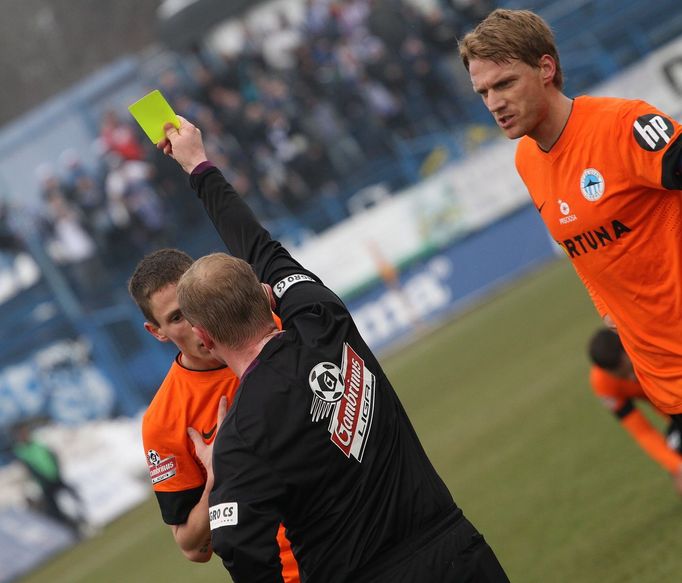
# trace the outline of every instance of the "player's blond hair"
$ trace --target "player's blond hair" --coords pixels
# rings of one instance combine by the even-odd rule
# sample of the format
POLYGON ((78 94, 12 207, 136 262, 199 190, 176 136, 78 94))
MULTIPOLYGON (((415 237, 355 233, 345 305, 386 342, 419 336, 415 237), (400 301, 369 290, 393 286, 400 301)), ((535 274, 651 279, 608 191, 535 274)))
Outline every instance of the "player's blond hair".
POLYGON ((184 316, 194 325, 199 325, 205 329, 215 341, 234 349, 242 348, 251 341, 257 340, 275 327, 269 304, 263 289, 251 266, 246 262, 223 253, 214 253, 201 258, 194 262, 181 278, 177 287, 178 301, 184 316))
POLYGON ((475 59, 492 61, 496 63, 506 63, 517 59, 534 68, 538 68, 540 59, 544 55, 549 55, 556 62, 556 70, 553 80, 554 86, 561 91, 563 84, 563 75, 555 40, 552 32, 546 21, 536 14, 527 10, 495 9, 472 31, 465 35, 458 44, 460 56, 468 72, 470 62, 475 59))

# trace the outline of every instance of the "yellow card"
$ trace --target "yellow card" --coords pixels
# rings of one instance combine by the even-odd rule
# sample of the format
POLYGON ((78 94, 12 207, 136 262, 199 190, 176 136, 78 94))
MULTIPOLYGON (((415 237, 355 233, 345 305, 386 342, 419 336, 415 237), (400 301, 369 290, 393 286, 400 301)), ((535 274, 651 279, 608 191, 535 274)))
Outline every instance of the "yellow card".
POLYGON ((129 106, 128 108, 130 112, 152 142, 156 144, 160 141, 165 138, 164 125, 170 122, 177 128, 180 126, 180 122, 173 110, 159 90, 154 90, 129 106))

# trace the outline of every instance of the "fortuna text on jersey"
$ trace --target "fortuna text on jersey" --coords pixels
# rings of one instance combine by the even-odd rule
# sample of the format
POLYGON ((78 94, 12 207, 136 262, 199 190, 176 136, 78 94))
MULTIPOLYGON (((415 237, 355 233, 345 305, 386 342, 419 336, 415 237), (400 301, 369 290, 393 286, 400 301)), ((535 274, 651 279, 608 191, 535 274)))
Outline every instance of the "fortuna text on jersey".
POLYGON ((619 239, 632 230, 622 222, 614 219, 609 226, 601 226, 596 229, 583 232, 563 241, 557 241, 571 258, 580 256, 589 252, 606 246, 607 244, 619 239))

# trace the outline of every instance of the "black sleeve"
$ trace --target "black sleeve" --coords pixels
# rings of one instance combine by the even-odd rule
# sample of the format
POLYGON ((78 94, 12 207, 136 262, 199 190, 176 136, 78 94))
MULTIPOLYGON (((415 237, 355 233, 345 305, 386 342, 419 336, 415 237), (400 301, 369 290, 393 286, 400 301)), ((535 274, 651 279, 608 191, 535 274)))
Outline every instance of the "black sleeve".
POLYGON ((662 177, 662 184, 665 188, 673 190, 682 190, 682 135, 680 135, 673 144, 669 146, 663 158, 662 177))
POLYGON ((216 168, 211 168, 198 175, 191 177, 191 185, 195 189, 218 233, 232 255, 248 262, 253 266, 260 280, 271 285, 277 302, 276 311, 286 324, 287 319, 299 314, 301 310, 323 302, 342 306, 341 300, 332 292, 322 285, 311 286, 305 284, 314 283, 321 283, 317 276, 300 265, 279 242, 272 239, 253 214, 249 207, 216 168), (296 294, 288 294, 286 305, 282 306, 283 294, 295 286, 296 294))
POLYGON ((191 176, 191 185, 195 189, 218 233, 232 255, 246 261, 252 265, 261 281, 274 286, 286 276, 295 273, 304 273, 313 279, 319 281, 313 274, 306 271, 278 242, 273 240, 267 230, 263 228, 248 206, 225 179, 218 169, 210 168, 197 176, 191 176))
POLYGON ((186 523, 191 511, 201 498, 204 490, 204 485, 190 490, 171 492, 165 492, 155 491, 155 493, 162 516, 163 521, 169 525, 180 525, 186 523))

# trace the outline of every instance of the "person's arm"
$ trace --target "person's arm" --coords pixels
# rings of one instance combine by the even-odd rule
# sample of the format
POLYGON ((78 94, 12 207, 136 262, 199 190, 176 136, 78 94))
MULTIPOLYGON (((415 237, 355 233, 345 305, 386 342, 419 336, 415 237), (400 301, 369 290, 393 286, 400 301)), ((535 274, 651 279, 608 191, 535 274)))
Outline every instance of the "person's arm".
POLYGON ((179 130, 171 127, 167 129, 167 139, 159 143, 164 152, 172 156, 190 176, 190 183, 197 193, 218 233, 232 255, 252 264, 260 280, 273 286, 285 276, 295 273, 304 273, 312 279, 317 279, 301 267, 277 241, 272 240, 269 233, 262 226, 242 198, 225 179, 219 170, 207 161, 200 130, 181 117, 181 124, 179 130))
POLYGON ((285 322, 313 304, 322 302, 341 304, 341 300, 332 292, 322 285, 306 285, 311 283, 320 284, 319 278, 313 273, 301 266, 278 241, 273 240, 254 215, 242 198, 225 179, 218 169, 207 161, 199 130, 181 117, 180 132, 171 127, 167 131, 168 138, 158 144, 165 152, 174 157, 190 176, 190 184, 195 189, 218 233, 232 255, 246 261, 252 265, 259 279, 272 287, 276 305, 274 310, 285 322), (297 293, 287 295, 289 302, 283 302, 284 293, 293 287, 297 293))
POLYGON ((614 137, 614 146, 620 150, 620 157, 642 185, 673 190, 682 190, 682 126, 672 117, 643 101, 623 101, 622 122, 618 127, 620 134, 614 137))
MULTIPOLYGON (((213 444, 205 444, 197 430, 193 428, 188 428, 188 433, 195 447, 196 454, 206 470, 207 475, 205 488, 200 499, 190 512, 186 522, 176 525, 170 525, 175 540, 185 557, 194 562, 207 562, 212 555, 211 537, 209 523, 209 495, 213 487, 214 480, 212 466, 212 454, 213 444)), ((217 418, 217 427, 220 427, 226 414, 227 406, 227 399, 223 396, 220 400, 217 418)))
POLYGON ((607 404, 624 428, 647 454, 673 476, 680 471, 682 464, 682 456, 668 447, 665 438, 647 419, 636 407, 632 399, 627 399, 614 404, 613 399, 607 404))
MULTIPOLYGON (((142 426, 143 445, 150 464, 150 475, 164 522, 169 525, 174 540, 185 557, 194 562, 207 562, 212 556, 208 515, 208 497, 213 485, 212 467, 197 454, 206 471, 206 476, 202 472, 201 467, 185 442, 179 443, 173 434, 169 434, 167 426, 157 424, 145 417, 142 426), (159 481, 155 467, 164 463, 172 465, 172 472, 159 481), (149 452, 157 454, 156 464, 149 459, 149 452)), ((223 397, 220 401, 217 418, 221 423, 224 418, 227 400, 223 397)), ((204 446, 210 451, 211 446, 204 446)))
POLYGON ((682 190, 682 134, 668 147, 663 158, 663 166, 662 179, 663 185, 668 188, 682 190))
POLYGON ((174 539, 184 556, 189 560, 193 562, 203 563, 209 561, 213 552, 211 541, 208 513, 209 506, 208 501, 213 485, 213 479, 210 475, 199 502, 193 507, 184 523, 170 526, 174 539))

